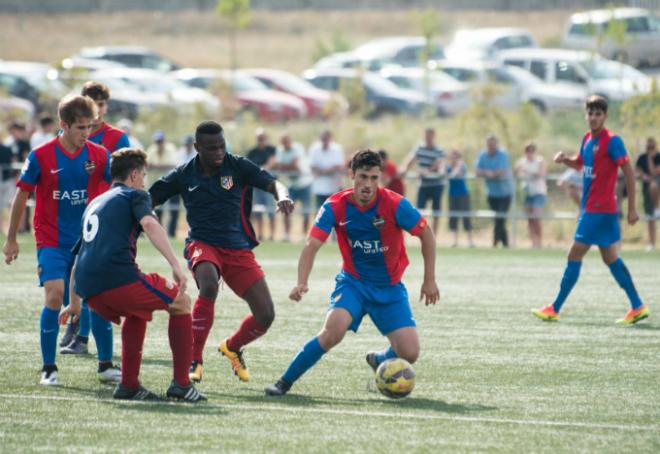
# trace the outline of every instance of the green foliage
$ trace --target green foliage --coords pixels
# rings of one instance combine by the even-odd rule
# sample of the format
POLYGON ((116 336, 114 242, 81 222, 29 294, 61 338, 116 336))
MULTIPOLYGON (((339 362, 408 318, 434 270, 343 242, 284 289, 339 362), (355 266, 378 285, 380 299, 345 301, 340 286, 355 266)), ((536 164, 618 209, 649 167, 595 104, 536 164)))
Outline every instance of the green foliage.
POLYGON ((190 108, 182 109, 171 104, 149 111, 144 110, 140 112, 136 121, 136 129, 138 132, 140 140, 146 145, 150 143, 153 133, 157 130, 162 130, 171 138, 177 138, 192 133, 201 121, 209 119, 209 116, 202 104, 197 104, 190 108))
POLYGON ((361 74, 360 76, 350 79, 342 79, 340 83, 339 92, 345 97, 349 104, 349 112, 352 114, 361 115, 365 115, 371 110, 366 99, 366 92, 362 82, 361 74))
POLYGON ((250 16, 251 9, 250 4, 250 0, 218 0, 216 12, 230 23, 231 27, 237 30, 244 29, 250 22, 250 16))
POLYGON ((474 101, 469 109, 461 113, 458 117, 459 136, 464 138, 461 146, 468 146, 476 148, 482 147, 485 136, 490 133, 494 133, 500 138, 500 142, 506 146, 510 146, 511 141, 510 136, 509 125, 503 111, 494 104, 495 97, 501 92, 501 88, 495 84, 489 84, 473 89, 473 97, 474 101))
POLYGON ((652 85, 652 89, 648 94, 638 95, 628 99, 621 105, 621 119, 623 126, 625 132, 637 138, 653 135, 657 134, 657 128, 660 123, 660 92, 658 88, 657 82, 654 78, 652 85))
POLYGON ((334 53, 349 51, 352 47, 351 43, 342 30, 338 29, 333 32, 328 40, 320 36, 316 36, 314 48, 312 55, 312 63, 314 63, 322 58, 334 53))

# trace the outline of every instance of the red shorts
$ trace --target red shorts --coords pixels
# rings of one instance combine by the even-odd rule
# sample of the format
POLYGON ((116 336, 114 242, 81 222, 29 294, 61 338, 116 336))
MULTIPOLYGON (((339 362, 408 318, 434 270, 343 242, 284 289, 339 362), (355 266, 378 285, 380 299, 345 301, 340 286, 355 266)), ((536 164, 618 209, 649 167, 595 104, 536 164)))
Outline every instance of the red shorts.
POLYGON ((253 284, 265 277, 263 270, 257 262, 251 249, 231 249, 213 246, 193 239, 186 247, 184 253, 184 257, 188 262, 189 269, 193 271, 198 264, 202 262, 211 262, 216 268, 220 276, 227 284, 238 296, 242 297, 246 290, 250 288, 253 284))
POLYGON ((103 318, 118 324, 120 323, 120 317, 136 317, 148 321, 152 320, 152 312, 156 310, 166 310, 178 293, 178 288, 177 284, 155 273, 142 274, 138 281, 97 294, 87 299, 88 305, 103 318))

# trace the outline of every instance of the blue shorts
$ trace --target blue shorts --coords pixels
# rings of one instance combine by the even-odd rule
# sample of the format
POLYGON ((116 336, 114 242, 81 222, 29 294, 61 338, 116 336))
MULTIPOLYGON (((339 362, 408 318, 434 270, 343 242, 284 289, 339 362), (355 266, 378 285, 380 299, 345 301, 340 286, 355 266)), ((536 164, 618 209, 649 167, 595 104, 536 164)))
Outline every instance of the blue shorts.
POLYGON ((574 239, 577 242, 603 247, 607 247, 614 243, 618 242, 621 238, 619 218, 617 213, 596 213, 582 212, 579 217, 574 239))
POLYGON ((329 309, 342 308, 348 311, 352 317, 352 323, 348 328, 356 333, 361 323, 364 315, 368 314, 371 319, 382 335, 386 335, 400 328, 416 326, 408 298, 407 290, 401 282, 392 286, 380 287, 360 282, 349 274, 342 272, 336 276, 336 286, 331 296, 329 309))
POLYGON ((312 210, 311 209, 311 188, 312 187, 308 186, 300 188, 295 188, 293 187, 289 188, 289 194, 291 199, 294 203, 298 200, 300 200, 302 204, 302 214, 310 214, 312 210))
POLYGON ((67 285, 69 280, 74 260, 74 256, 70 250, 66 248, 50 247, 43 247, 37 250, 38 268, 38 273, 40 286, 43 286, 45 282, 50 280, 63 279, 67 285))
POLYGON ((528 195, 525 197, 524 204, 526 207, 537 208, 543 208, 546 203, 546 195, 542 194, 538 194, 534 195, 528 195))

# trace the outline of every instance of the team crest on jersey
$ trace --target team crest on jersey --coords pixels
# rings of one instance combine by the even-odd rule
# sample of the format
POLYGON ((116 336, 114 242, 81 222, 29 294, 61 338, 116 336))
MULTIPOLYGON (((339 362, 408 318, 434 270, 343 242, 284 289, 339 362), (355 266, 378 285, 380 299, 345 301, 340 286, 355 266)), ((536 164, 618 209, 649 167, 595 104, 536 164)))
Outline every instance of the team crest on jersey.
POLYGON ((233 186, 233 177, 231 176, 221 176, 220 178, 221 186, 226 190, 230 190, 233 186))
POLYGON ((200 257, 202 254, 202 250, 199 248, 195 248, 192 255, 192 259, 194 259, 200 257))
POLYGON ((166 278, 165 281, 165 285, 167 289, 172 290, 174 287, 174 283, 170 280, 166 278))
POLYGON ((96 168, 96 164, 95 161, 85 161, 83 164, 85 171, 90 175, 94 172, 96 168))
POLYGON ((382 228, 385 222, 385 219, 382 217, 378 215, 376 215, 372 220, 372 224, 375 228, 379 229, 382 228))

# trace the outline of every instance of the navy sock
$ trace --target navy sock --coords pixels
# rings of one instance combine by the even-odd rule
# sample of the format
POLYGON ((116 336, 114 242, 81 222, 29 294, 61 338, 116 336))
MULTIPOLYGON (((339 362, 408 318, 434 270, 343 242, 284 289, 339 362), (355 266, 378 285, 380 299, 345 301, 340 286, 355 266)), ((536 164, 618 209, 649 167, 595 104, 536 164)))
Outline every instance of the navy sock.
POLYGON ((101 317, 94 311, 90 309, 91 323, 91 330, 95 339, 98 357, 99 362, 106 362, 112 360, 113 350, 113 331, 111 322, 106 320, 101 317))
POLYGON ((83 300, 81 303, 81 308, 79 320, 79 330, 78 335, 82 337, 89 337, 90 329, 90 324, 91 320, 90 311, 87 303, 83 300))
POLYGON ((616 260, 608 265, 611 272, 617 282, 624 290, 629 298, 632 309, 639 309, 643 304, 637 292, 629 272, 622 259, 620 257, 616 260))
POLYGON ((560 290, 553 304, 554 311, 558 313, 575 284, 578 280, 582 263, 581 261, 572 261, 568 260, 560 285, 560 290))
POLYGON ((316 336, 306 343, 294 358, 282 377, 288 384, 292 384, 309 369, 326 353, 321 346, 316 336))
POLYGON ((379 365, 383 362, 389 359, 397 358, 397 355, 394 350, 390 345, 389 347, 379 352, 377 352, 375 356, 377 361, 379 365))
POLYGON ((41 313, 40 322, 40 339, 43 365, 51 365, 55 364, 57 338, 59 330, 58 318, 60 311, 59 309, 53 310, 45 306, 44 306, 41 313))

